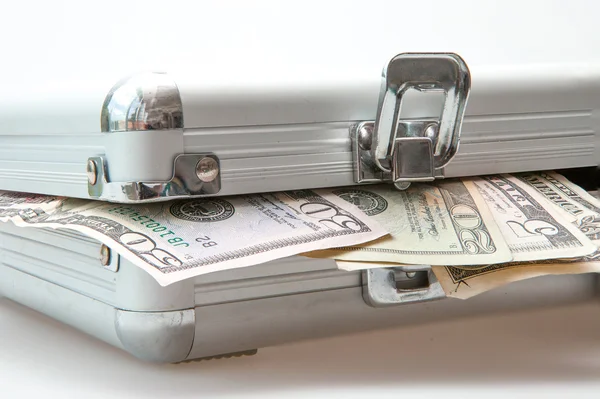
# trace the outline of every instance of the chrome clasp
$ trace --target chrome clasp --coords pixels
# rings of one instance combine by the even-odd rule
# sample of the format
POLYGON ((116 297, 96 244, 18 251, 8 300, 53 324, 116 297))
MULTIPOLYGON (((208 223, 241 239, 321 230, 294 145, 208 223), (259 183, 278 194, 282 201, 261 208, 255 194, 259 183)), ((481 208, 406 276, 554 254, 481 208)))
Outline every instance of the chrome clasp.
POLYGON ((429 265, 403 265, 390 268, 379 268, 367 269, 362 271, 362 283, 363 299, 365 303, 372 307, 379 308, 443 299, 447 296, 429 265))
POLYGON ((364 183, 390 181, 400 189, 406 189, 411 182, 431 181, 438 177, 443 177, 443 169, 452 159, 458 150, 461 127, 470 89, 470 72, 465 62, 458 55, 442 53, 406 53, 395 56, 383 71, 382 84, 376 120, 362 122, 353 127, 351 132, 355 167, 355 182, 364 183), (422 92, 444 92, 445 100, 439 119, 399 119, 404 95, 410 88, 422 92))

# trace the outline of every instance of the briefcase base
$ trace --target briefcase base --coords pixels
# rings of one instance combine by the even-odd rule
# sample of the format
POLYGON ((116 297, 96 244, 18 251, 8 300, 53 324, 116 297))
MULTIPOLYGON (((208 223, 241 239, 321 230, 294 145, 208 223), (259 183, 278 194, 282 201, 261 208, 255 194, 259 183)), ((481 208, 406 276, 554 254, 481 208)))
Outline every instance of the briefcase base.
POLYGON ((364 301, 362 273, 339 271, 332 260, 292 257, 250 267, 209 274, 162 287, 145 272, 122 258, 118 259, 116 267, 103 267, 99 260, 100 242, 67 231, 15 227, 10 224, 1 224, 0 231, 0 295, 38 311, 123 350, 142 360, 163 363, 174 363, 197 359, 216 358, 255 353, 257 349, 299 341, 398 326, 433 322, 455 318, 597 300, 597 274, 547 276, 526 280, 501 287, 464 301, 452 298, 377 308, 364 301))

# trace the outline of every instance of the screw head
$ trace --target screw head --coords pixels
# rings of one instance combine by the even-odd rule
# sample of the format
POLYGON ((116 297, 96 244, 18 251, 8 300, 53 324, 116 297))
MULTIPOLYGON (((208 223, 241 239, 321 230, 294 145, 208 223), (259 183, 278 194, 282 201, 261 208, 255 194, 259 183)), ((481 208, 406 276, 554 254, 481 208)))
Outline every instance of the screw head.
POLYGON ((406 272, 406 275, 408 279, 412 279, 415 278, 416 274, 416 272, 406 272))
POLYGON ((210 157, 204 157, 197 163, 196 168, 196 174, 199 179, 203 182, 213 182, 219 173, 219 168, 218 164, 216 160, 210 157))
POLYGON ((106 245, 102 244, 100 250, 100 261, 102 265, 103 266, 107 266, 110 264, 111 258, 111 250, 106 245))
POLYGON ((97 165, 95 161, 90 159, 87 163, 87 169, 86 167, 87 176, 89 184, 94 185, 96 184, 98 176, 97 169, 97 165))

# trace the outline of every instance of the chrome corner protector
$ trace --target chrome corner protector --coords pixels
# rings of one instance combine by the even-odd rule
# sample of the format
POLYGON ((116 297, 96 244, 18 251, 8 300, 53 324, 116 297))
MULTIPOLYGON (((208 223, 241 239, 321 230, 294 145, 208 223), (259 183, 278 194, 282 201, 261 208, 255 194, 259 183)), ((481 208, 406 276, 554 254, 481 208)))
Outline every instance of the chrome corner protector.
POLYGON ((140 312, 115 309, 115 330, 124 350, 139 359, 146 361, 160 363, 174 363, 186 360, 192 348, 195 334, 195 309, 189 309, 160 312, 140 312))
POLYGON ((431 267, 422 265, 403 265, 402 267, 392 268, 378 268, 363 270, 362 275, 362 283, 363 299, 367 305, 375 308, 379 308, 444 299, 446 295, 444 291, 432 270, 431 267), (401 290, 397 288, 394 269, 398 269, 406 273, 426 271, 429 284, 427 287, 422 288, 401 290))
POLYGON ((184 124, 182 102, 179 90, 176 84, 167 74, 154 72, 136 74, 125 78, 115 84, 106 96, 101 111, 101 132, 109 132, 168 130, 183 129, 184 124))

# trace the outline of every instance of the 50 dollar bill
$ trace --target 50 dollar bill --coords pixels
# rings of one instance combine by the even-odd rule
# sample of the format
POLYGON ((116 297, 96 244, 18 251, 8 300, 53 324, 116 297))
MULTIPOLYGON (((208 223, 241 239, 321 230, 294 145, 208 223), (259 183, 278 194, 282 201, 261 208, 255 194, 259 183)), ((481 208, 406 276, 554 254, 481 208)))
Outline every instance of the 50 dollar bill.
POLYGON ((67 200, 58 210, 47 212, 39 208, 21 209, 12 220, 16 225, 24 227, 57 228, 76 230, 100 241, 152 275, 160 284, 164 285, 203 274, 262 263, 308 251, 340 245, 354 245, 384 236, 388 232, 352 205, 325 191, 299 190, 289 192, 221 198, 207 198, 138 205, 124 205, 86 201, 80 202, 67 200))

